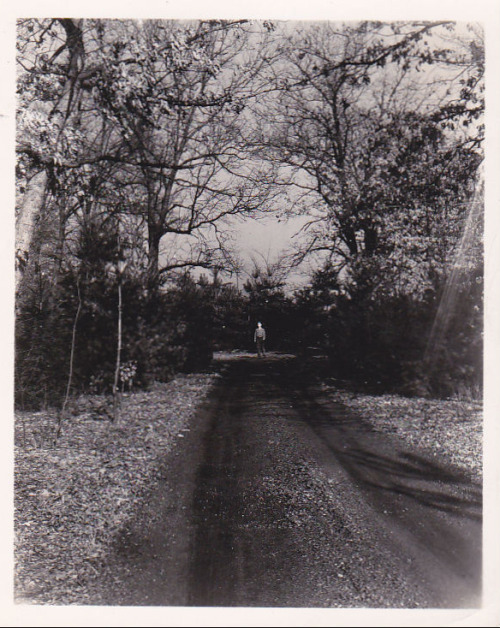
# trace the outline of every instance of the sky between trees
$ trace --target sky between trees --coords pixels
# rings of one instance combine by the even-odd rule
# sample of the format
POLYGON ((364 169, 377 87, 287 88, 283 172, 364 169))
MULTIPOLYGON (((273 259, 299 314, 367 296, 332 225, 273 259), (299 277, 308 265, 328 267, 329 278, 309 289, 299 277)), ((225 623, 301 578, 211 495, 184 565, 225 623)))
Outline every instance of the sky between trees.
POLYGON ((71 256, 82 225, 97 222, 112 228, 150 288, 178 268, 215 268, 232 273, 241 268, 240 251, 231 244, 231 228, 239 224, 240 250, 243 233, 257 229, 242 220, 274 216, 264 238, 259 238, 260 255, 279 254, 278 245, 290 239, 290 227, 277 228, 292 216, 305 228, 281 261, 296 269, 302 261, 333 262, 340 271, 371 257, 388 276, 387 285, 409 281, 425 287, 425 277, 439 265, 449 263, 477 183, 476 173, 482 160, 484 45, 481 25, 451 22, 369 22, 191 21, 58 19, 22 20, 18 24, 18 208, 17 221, 18 277, 27 261, 36 231, 35 222, 49 223, 59 267, 71 256))

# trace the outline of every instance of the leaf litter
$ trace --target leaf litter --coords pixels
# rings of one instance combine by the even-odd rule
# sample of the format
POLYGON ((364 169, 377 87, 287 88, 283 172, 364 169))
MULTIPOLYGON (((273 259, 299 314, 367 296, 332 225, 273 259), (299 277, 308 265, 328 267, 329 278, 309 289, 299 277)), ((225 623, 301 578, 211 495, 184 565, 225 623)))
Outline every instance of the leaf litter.
POLYGON ((482 479, 483 411, 482 402, 463 399, 431 399, 393 395, 380 395, 356 394, 326 385, 322 388, 330 397, 351 409, 372 425, 376 431, 395 434, 412 447, 426 450, 428 454, 434 457, 439 456, 468 473, 478 480, 482 479))
POLYGON ((100 571, 100 566, 111 541, 132 515, 142 496, 154 480, 158 463, 183 431, 214 383, 218 374, 196 374, 177 377, 167 384, 156 384, 151 390, 123 395, 119 421, 96 420, 96 397, 81 397, 71 418, 63 422, 61 438, 54 444, 57 422, 55 414, 50 412, 18 412, 15 417, 14 518, 15 529, 15 566, 14 581, 16 601, 23 603, 66 604, 85 596, 85 583, 100 571))
MULTIPOLYGON (((53 440, 56 428, 56 417, 48 412, 16 413, 15 438, 15 583, 16 602, 62 604, 80 603, 87 595, 86 584, 99 573, 111 542, 132 516, 141 499, 155 479, 160 458, 189 430, 189 421, 213 385, 217 374, 198 374, 178 377, 167 384, 157 384, 152 390, 125 395, 119 421, 99 420, 95 410, 103 400, 82 397, 72 418, 64 423, 61 437, 54 447, 53 440)), ((414 447, 423 448, 434 456, 442 456, 476 477, 481 478, 482 424, 482 408, 480 403, 460 400, 433 400, 385 395, 380 396, 355 394, 324 384, 324 391, 332 398, 350 408, 372 424, 377 431, 395 434, 414 447)), ((300 492, 303 503, 310 503, 309 494, 303 485, 300 492)))

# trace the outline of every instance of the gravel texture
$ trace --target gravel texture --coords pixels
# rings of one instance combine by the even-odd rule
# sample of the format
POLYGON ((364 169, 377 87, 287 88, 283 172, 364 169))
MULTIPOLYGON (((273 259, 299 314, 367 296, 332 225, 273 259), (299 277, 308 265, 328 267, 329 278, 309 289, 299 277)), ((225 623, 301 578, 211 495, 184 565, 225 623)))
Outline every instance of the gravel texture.
MULTIPOLYGON (((133 393, 124 397, 121 417, 117 424, 98 416, 93 402, 84 400, 75 416, 64 424, 61 437, 54 447, 55 418, 47 413, 17 413, 15 433, 15 590, 17 603, 68 604, 85 601, 87 583, 98 574, 112 540, 133 515, 142 497, 154 483, 159 459, 186 435, 190 422, 219 375, 214 373, 179 377, 150 391, 133 393)), ((304 444, 300 428, 289 423, 283 426, 279 417, 270 416, 261 426, 269 465, 276 472, 263 474, 260 485, 255 488, 263 504, 277 502, 285 515, 280 523, 284 528, 298 529, 306 527, 309 546, 304 548, 303 572, 318 570, 318 561, 326 561, 324 567, 330 574, 330 582, 318 583, 318 603, 331 606, 383 606, 418 608, 421 597, 417 586, 411 595, 401 587, 397 571, 388 569, 382 544, 375 542, 368 517, 359 515, 363 508, 341 473, 332 478, 313 462, 314 457, 304 444), (325 557, 314 546, 335 529, 339 552, 325 557), (374 585, 367 590, 358 579, 365 570, 374 576, 374 585), (373 537, 372 550, 367 554, 359 548, 370 544, 373 537), (320 587, 335 591, 335 599, 320 587)), ((482 418, 480 403, 452 400, 442 401, 388 396, 358 395, 324 384, 323 392, 369 421, 377 431, 390 433, 433 456, 442 457, 477 478, 481 476, 482 418)))
POLYGON ((395 557, 388 549, 390 545, 389 535, 382 540, 380 528, 374 526, 371 513, 352 486, 351 481, 339 467, 329 473, 318 460, 319 441, 311 440, 310 432, 299 424, 277 419, 262 423, 267 441, 266 450, 268 465, 272 472, 262 478, 262 484, 256 488, 263 504, 274 504, 273 511, 285 513, 278 526, 298 537, 303 545, 303 553, 300 565, 293 565, 293 574, 285 586, 297 585, 293 605, 332 608, 418 608, 426 605, 427 593, 424 586, 420 587, 417 574, 411 587, 407 583, 405 559, 395 557))

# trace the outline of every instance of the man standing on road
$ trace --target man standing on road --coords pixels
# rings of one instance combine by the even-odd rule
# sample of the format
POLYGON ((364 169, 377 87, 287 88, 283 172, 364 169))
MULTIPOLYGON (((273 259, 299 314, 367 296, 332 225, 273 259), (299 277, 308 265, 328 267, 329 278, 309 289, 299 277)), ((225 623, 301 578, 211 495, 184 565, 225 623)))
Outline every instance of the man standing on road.
POLYGON ((257 327, 254 334, 254 341, 257 346, 257 353, 258 357, 262 357, 265 353, 265 344, 266 334, 265 330, 260 322, 258 322, 257 327))

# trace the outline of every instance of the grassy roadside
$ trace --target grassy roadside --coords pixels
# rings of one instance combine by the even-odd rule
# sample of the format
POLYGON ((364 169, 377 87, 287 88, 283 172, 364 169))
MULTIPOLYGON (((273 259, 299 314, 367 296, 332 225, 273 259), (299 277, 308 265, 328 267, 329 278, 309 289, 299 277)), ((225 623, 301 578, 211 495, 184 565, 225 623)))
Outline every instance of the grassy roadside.
POLYGON ((56 446, 52 444, 56 418, 48 413, 17 413, 15 419, 15 466, 14 470, 15 504, 15 601, 21 603, 67 604, 85 595, 85 584, 89 578, 96 575, 110 541, 122 527, 153 480, 158 461, 188 429, 189 421, 215 382, 217 374, 198 374, 178 377, 166 384, 158 384, 150 391, 133 393, 124 397, 120 421, 116 424, 97 419, 83 399, 80 405, 82 411, 66 422, 56 446))

